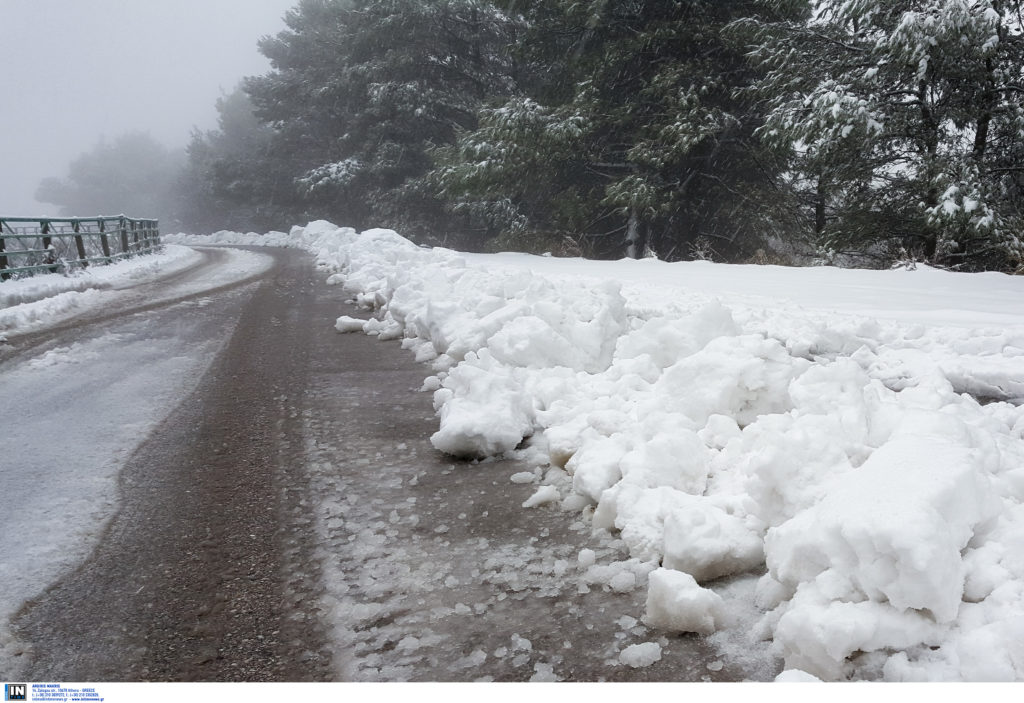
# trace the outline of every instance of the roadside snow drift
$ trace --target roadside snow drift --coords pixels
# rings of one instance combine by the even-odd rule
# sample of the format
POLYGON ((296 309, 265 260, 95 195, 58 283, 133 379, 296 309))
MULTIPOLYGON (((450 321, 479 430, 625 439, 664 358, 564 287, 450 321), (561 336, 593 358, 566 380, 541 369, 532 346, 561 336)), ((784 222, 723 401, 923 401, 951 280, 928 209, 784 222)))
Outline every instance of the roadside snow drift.
POLYGON ((169 275, 193 265, 201 257, 195 252, 182 246, 163 246, 160 252, 76 271, 70 274, 42 274, 15 280, 3 281, 0 287, 0 334, 7 332, 21 332, 34 325, 50 322, 55 318, 103 304, 102 292, 145 282, 161 275, 169 275))
MULTIPOLYGON (((528 504, 556 503, 592 515, 593 528, 612 531, 627 544, 648 594, 644 623, 667 631, 709 633, 734 626, 714 580, 738 574, 761 574, 754 597, 763 614, 756 628, 789 667, 823 679, 880 678, 891 680, 1024 680, 1024 359, 1024 279, 993 274, 967 275, 931 270, 879 272, 635 261, 593 262, 513 255, 478 256, 418 247, 390 230, 355 231, 317 222, 261 241, 309 248, 325 270, 373 319, 338 318, 336 328, 396 339, 434 370, 423 389, 432 391, 441 425, 431 440, 438 449, 456 456, 480 459, 527 448, 552 467, 546 493, 528 504)), ((658 655, 652 648, 629 652, 629 666, 643 666, 658 655)), ((258 243, 254 236, 218 233, 219 243, 258 243)))

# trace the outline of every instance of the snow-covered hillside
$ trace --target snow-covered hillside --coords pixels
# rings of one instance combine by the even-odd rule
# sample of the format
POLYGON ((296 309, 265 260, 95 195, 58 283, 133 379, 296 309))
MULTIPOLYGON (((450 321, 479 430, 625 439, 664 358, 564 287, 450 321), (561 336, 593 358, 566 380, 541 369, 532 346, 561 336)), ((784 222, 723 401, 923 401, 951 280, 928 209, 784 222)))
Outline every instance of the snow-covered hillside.
POLYGON ((375 317, 368 322, 340 316, 335 327, 401 341, 430 371, 423 388, 433 391, 441 426, 431 440, 438 449, 457 456, 481 458, 517 451, 545 467, 545 484, 523 508, 556 502, 624 541, 634 559, 646 564, 648 598, 644 622, 657 629, 708 633, 748 628, 714 590, 724 576, 761 573, 752 597, 762 613, 753 631, 773 644, 787 666, 825 679, 952 680, 1024 680, 1024 334, 1024 279, 994 274, 967 275, 926 269, 882 272, 637 261, 593 262, 509 254, 484 256, 418 247, 389 230, 362 232, 318 222, 262 237, 221 232, 200 242, 303 246, 313 251, 327 274, 375 317))

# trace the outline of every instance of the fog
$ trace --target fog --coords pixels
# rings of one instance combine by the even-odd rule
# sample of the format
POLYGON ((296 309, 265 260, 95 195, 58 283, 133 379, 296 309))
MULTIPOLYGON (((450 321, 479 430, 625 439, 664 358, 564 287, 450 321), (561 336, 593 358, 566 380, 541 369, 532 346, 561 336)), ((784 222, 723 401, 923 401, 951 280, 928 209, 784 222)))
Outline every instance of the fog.
POLYGON ((222 92, 231 90, 244 76, 264 73, 270 66, 255 47, 259 37, 284 29, 283 16, 296 0, 0 0, 0 189, 0 215, 25 216, 57 214, 56 206, 35 201, 34 194, 42 178, 66 176, 69 163, 104 139, 110 141, 127 132, 145 131, 167 147, 184 147, 193 128, 210 129, 216 126, 215 102, 222 92))

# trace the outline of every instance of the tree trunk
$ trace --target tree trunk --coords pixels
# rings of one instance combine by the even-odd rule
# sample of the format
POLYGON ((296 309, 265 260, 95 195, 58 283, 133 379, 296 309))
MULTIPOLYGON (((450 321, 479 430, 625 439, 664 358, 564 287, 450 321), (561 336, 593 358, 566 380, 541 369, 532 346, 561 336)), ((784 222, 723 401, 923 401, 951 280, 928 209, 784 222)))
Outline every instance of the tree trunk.
MULTIPOLYGON (((939 193, 936 184, 938 174, 937 157, 939 138, 939 127, 928 102, 928 80, 921 80, 919 84, 918 98, 921 106, 922 131, 921 135, 924 164, 924 170, 927 186, 925 197, 925 207, 930 210, 937 206, 939 193)), ((937 250, 938 238, 938 231, 936 226, 926 222, 922 234, 924 245, 924 256, 927 262, 934 262, 937 250)))
POLYGON ((642 254, 643 248, 640 218, 635 210, 630 210, 626 234, 626 257, 633 259, 638 259, 642 254))
POLYGON ((815 233, 816 239, 820 241, 825 229, 827 223, 826 218, 826 207, 827 191, 823 175, 818 175, 817 182, 815 200, 815 233))
POLYGON ((982 98, 981 111, 977 121, 972 155, 977 166, 981 171, 981 164, 985 154, 994 103, 994 67, 991 59, 986 59, 985 63, 986 71, 986 89, 982 98))

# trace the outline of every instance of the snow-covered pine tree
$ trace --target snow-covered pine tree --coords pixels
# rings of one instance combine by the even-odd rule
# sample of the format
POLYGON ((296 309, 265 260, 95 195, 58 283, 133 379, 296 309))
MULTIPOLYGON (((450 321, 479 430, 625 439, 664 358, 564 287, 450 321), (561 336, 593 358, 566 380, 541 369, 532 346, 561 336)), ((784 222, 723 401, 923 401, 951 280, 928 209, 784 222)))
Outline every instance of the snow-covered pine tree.
POLYGON ((525 16, 520 86, 522 94, 482 112, 480 129, 462 135, 459 145, 442 153, 438 178, 442 192, 456 210, 478 215, 489 225, 514 233, 530 231, 585 235, 597 253, 637 256, 650 247, 665 258, 686 258, 698 241, 709 241, 721 253, 734 256, 758 246, 749 236, 769 229, 763 192, 771 186, 771 169, 766 169, 751 135, 760 122, 751 104, 737 99, 734 91, 752 78, 741 48, 721 34, 727 24, 754 11, 756 3, 731 0, 721 2, 608 0, 539 0, 514 4, 525 16))
POLYGON ((804 20, 764 22, 749 19, 736 23, 758 46, 751 55, 766 72, 756 89, 769 106, 769 117, 760 134, 769 142, 791 153, 793 182, 815 207, 814 226, 823 247, 833 251, 873 255, 886 262, 908 253, 931 263, 969 268, 1015 267, 1024 251, 1020 232, 1021 177, 1024 169, 1020 144, 1024 122, 1023 48, 1020 3, 989 0, 815 0, 803 3, 790 0, 765 0, 774 7, 804 8, 804 20))
POLYGON ((509 66, 505 51, 514 28, 506 15, 484 0, 303 0, 285 17, 288 29, 261 42, 261 51, 271 60, 272 72, 246 82, 260 117, 273 125, 292 146, 298 160, 294 183, 313 208, 355 226, 382 225, 400 227, 410 235, 440 207, 416 179, 431 167, 428 149, 454 141, 456 130, 476 127, 478 109, 485 97, 508 92, 509 66))

